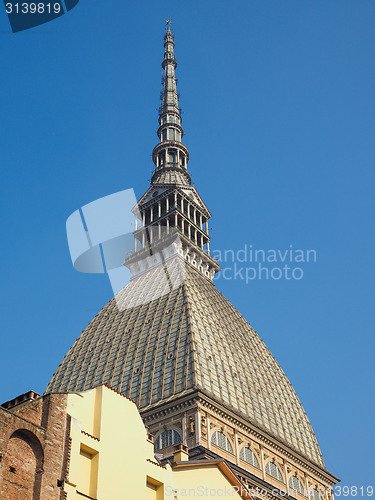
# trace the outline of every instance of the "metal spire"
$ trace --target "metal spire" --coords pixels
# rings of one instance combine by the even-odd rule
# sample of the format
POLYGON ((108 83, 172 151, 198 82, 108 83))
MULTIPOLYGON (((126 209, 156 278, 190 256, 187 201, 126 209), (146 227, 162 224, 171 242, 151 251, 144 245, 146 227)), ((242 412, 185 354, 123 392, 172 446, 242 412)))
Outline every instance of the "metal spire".
POLYGON ((187 168, 189 157, 188 148, 182 143, 183 129, 181 125, 181 114, 179 106, 175 74, 177 64, 174 52, 174 37, 170 27, 172 21, 168 20, 164 40, 164 55, 162 66, 164 70, 162 100, 159 116, 158 136, 160 141, 155 147, 152 154, 155 170, 151 179, 151 186, 141 198, 133 211, 136 218, 134 235, 135 239, 134 254, 125 259, 125 264, 134 275, 144 272, 150 266, 155 266, 159 257, 163 260, 177 253, 207 279, 211 279, 220 268, 218 262, 210 256, 208 222, 211 215, 191 181, 187 168))
POLYGON ((174 36, 171 30, 171 20, 169 19, 165 22, 168 26, 164 38, 164 58, 162 62, 162 68, 164 69, 163 84, 163 89, 161 95, 162 102, 159 115, 159 123, 158 136, 161 142, 153 149, 153 159, 156 168, 152 180, 153 184, 159 181, 161 172, 167 170, 173 170, 181 174, 179 176, 183 184, 190 185, 190 176, 187 170, 187 165, 189 158, 189 152, 187 147, 181 142, 183 134, 181 111, 179 105, 179 95, 177 91, 177 83, 175 75, 175 71, 177 64, 174 52, 174 36))

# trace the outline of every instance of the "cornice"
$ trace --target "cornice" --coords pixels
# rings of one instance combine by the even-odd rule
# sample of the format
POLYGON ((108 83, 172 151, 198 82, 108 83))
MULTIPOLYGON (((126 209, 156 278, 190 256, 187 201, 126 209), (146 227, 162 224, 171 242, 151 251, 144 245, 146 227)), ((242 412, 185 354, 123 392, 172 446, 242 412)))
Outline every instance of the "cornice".
POLYGON ((195 390, 177 399, 175 397, 172 401, 160 404, 152 408, 141 410, 141 415, 146 425, 162 421, 165 417, 174 415, 189 408, 199 408, 202 410, 207 410, 214 416, 252 436, 261 444, 267 445, 275 451, 279 453, 284 460, 286 459, 297 465, 306 472, 312 474, 321 480, 331 485, 335 484, 340 480, 322 467, 291 448, 233 411, 216 402, 201 390, 195 390))
POLYGON ((332 485, 337 483, 339 479, 318 464, 312 461, 307 457, 298 452, 265 431, 246 420, 245 418, 226 408, 222 405, 214 401, 200 390, 199 395, 198 404, 214 413, 220 418, 226 421, 257 438, 260 442, 269 446, 281 454, 284 459, 287 458, 321 479, 332 485))

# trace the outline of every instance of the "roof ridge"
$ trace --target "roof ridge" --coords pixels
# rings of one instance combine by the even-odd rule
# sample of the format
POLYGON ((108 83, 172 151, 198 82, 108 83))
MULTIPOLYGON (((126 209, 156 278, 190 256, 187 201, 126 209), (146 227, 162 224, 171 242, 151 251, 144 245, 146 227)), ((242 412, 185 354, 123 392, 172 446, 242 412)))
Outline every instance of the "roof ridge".
MULTIPOLYGON (((186 300, 186 306, 188 326, 189 326, 187 340, 189 345, 189 336, 191 341, 190 344, 190 353, 191 357, 192 369, 193 387, 198 386, 197 371, 197 362, 198 364, 195 348, 194 350, 195 340, 195 336, 193 327, 192 316, 192 312, 190 304, 190 297, 188 289, 188 281, 185 275, 185 279, 182 286, 183 290, 184 297, 186 300)), ((192 269, 198 274, 200 273, 194 269, 192 269)))

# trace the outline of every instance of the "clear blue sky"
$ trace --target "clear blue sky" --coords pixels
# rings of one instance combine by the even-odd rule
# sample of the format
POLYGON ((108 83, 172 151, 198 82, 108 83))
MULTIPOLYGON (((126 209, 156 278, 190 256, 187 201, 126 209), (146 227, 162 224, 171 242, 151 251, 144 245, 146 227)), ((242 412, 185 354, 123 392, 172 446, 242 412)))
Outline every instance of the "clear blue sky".
POLYGON ((1 319, 2 348, 0 394, 2 402, 31 389, 42 392, 65 353, 95 314, 112 296, 107 276, 79 274, 72 268, 65 235, 65 220, 75 210, 90 201, 132 186, 138 197, 147 189, 152 169, 151 153, 156 137, 165 18, 173 19, 186 144, 191 152, 190 170, 195 184, 212 212, 212 248, 240 249, 246 244, 262 249, 309 248, 317 250, 317 262, 305 265, 303 280, 217 281, 217 285, 262 337, 292 382, 312 423, 329 470, 341 478, 344 485, 374 485, 374 262, 374 172, 375 4, 373 0, 300 1, 234 0, 117 2, 80 0, 78 6, 58 20, 26 32, 12 34, 4 10, 0 15, 1 63, 1 187, 2 254, 1 319))

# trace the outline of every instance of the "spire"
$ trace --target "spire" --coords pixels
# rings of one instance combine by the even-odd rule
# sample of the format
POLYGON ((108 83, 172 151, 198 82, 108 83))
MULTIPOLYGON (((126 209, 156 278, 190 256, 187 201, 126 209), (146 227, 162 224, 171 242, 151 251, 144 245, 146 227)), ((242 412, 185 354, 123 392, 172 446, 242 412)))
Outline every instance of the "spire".
POLYGON ((177 91, 177 81, 175 75, 175 71, 177 64, 174 52, 174 36, 171 30, 171 20, 167 19, 167 23, 168 27, 164 37, 164 58, 162 62, 162 66, 164 73, 162 81, 163 87, 161 98, 162 102, 159 115, 159 127, 157 132, 160 142, 153 150, 153 161, 155 165, 155 171, 152 177, 152 184, 164 184, 166 174, 173 172, 174 176, 168 175, 168 178, 173 178, 178 184, 191 185, 191 179, 187 169, 187 165, 189 158, 189 152, 187 147, 181 142, 184 131, 181 125, 182 119, 179 104, 179 95, 177 91))
POLYGON ((168 27, 164 39, 164 46, 165 50, 164 54, 164 58, 162 62, 162 67, 165 73, 163 79, 162 103, 161 107, 159 120, 167 114, 172 113, 179 119, 179 123, 181 123, 181 118, 178 98, 177 85, 175 75, 175 70, 177 66, 177 63, 174 52, 174 37, 170 25, 171 21, 167 20, 168 27))
POLYGON ((164 38, 164 57, 162 64, 164 71, 163 81, 162 102, 160 109, 158 135, 160 141, 153 150, 153 161, 156 167, 151 179, 151 185, 133 210, 136 219, 134 232, 135 242, 134 253, 126 258, 125 263, 134 276, 159 264, 158 255, 169 256, 176 255, 186 261, 206 278, 211 279, 220 268, 218 262, 210 256, 209 244, 210 240, 208 224, 211 214, 191 182, 187 167, 189 156, 188 148, 182 143, 183 129, 181 125, 181 114, 179 106, 175 72, 177 63, 174 52, 174 37, 170 27, 171 21, 167 20, 168 25, 164 38))

